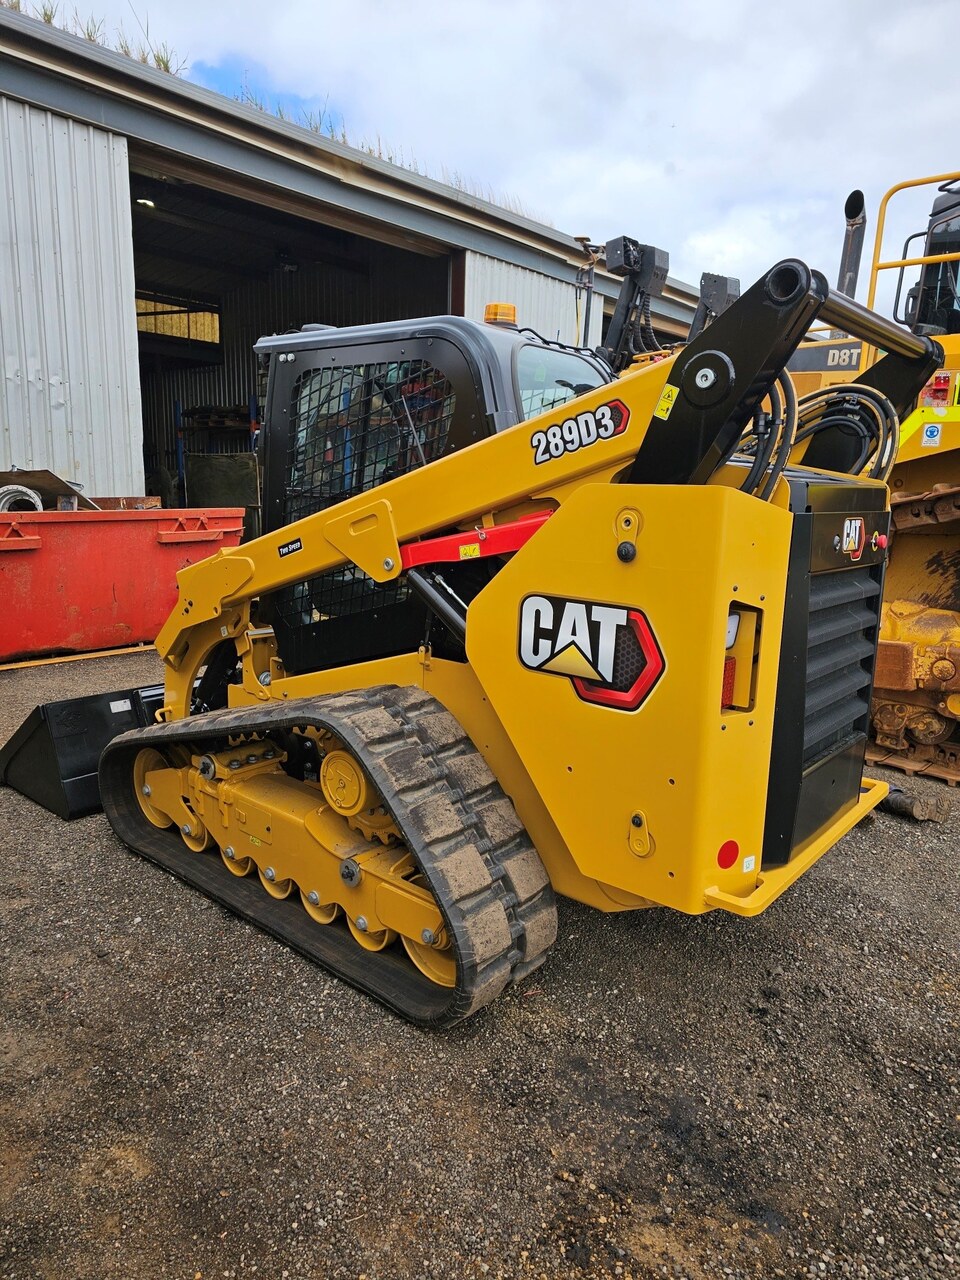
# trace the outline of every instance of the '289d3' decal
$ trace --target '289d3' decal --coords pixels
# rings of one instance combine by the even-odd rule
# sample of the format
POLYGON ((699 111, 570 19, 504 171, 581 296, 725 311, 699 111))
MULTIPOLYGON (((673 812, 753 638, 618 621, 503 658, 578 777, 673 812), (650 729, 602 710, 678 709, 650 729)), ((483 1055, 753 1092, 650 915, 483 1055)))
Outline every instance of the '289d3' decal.
POLYGON ((648 618, 641 610, 589 601, 531 594, 521 602, 518 647, 519 662, 529 670, 569 678, 578 697, 584 701, 617 710, 634 711, 645 701, 665 671, 666 662, 648 618))
POLYGON ((534 450, 534 460, 537 465, 560 458, 566 453, 573 453, 594 443, 620 434, 627 428, 630 412, 621 400, 613 400, 590 410, 583 411, 543 430, 536 431, 532 434, 530 442, 534 450))

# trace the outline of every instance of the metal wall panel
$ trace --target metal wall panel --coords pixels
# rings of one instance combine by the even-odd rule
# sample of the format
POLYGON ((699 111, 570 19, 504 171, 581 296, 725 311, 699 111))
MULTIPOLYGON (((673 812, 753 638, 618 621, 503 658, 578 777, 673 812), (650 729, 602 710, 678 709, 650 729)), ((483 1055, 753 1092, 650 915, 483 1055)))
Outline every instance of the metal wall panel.
POLYGON ((0 467, 48 468, 69 481, 80 482, 88 495, 142 494, 141 426, 127 145, 125 139, 0 96, 0 467))
MULTIPOLYGON (((520 327, 531 327, 546 338, 571 343, 582 342, 585 296, 572 285, 544 274, 473 252, 465 254, 465 316, 482 321, 485 304, 489 302, 515 303, 520 327)), ((591 307, 589 342, 584 345, 596 346, 600 343, 602 324, 602 296, 596 294, 591 307)))
MULTIPOLYGON (((369 241, 366 267, 339 268, 335 265, 304 266, 294 273, 277 269, 268 280, 249 280, 220 299, 223 364, 196 368, 152 369, 149 355, 141 359, 145 449, 148 473, 161 465, 172 472, 176 465, 175 401, 185 409, 208 405, 220 406, 245 405, 257 392, 257 365, 252 346, 262 336, 314 323, 348 325, 447 313, 448 305, 449 260, 444 257, 428 257, 369 241)), ((186 432, 184 441, 188 450, 204 451, 209 441, 203 432, 186 432)))

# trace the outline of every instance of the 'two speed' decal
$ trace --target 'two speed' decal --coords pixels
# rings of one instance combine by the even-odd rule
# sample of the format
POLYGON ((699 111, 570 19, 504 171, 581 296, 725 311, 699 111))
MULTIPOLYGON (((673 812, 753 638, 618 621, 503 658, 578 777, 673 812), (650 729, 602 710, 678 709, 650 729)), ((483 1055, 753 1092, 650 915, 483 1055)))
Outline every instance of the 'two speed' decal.
POLYGON ((572 453, 597 442, 624 433, 628 424, 630 415, 627 406, 617 399, 602 404, 591 410, 585 410, 545 429, 533 432, 530 442, 534 452, 534 462, 538 465, 560 458, 566 453, 572 453))
POLYGON ((521 664, 529 670, 569 678, 578 696, 585 702, 626 711, 635 711, 646 700, 665 670, 666 662, 648 618, 641 610, 596 602, 532 594, 522 601, 520 610, 518 652, 521 664))

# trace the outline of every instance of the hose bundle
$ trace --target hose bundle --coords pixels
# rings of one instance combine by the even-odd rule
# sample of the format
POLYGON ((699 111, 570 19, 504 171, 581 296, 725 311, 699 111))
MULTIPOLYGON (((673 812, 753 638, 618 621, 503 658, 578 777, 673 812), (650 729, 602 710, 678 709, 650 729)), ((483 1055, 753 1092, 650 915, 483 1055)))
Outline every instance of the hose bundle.
POLYGON ((823 388, 801 397, 796 444, 808 443, 800 458, 802 462, 873 479, 886 480, 894 464, 898 447, 899 419, 890 400, 874 388, 858 383, 823 388))
POLYGON ((798 400, 789 373, 782 371, 755 415, 737 450, 740 458, 752 462, 740 489, 768 501, 793 450, 797 449, 796 461, 801 465, 886 481, 893 466, 898 448, 899 420, 891 401, 877 389, 859 383, 828 387, 806 394, 798 400))

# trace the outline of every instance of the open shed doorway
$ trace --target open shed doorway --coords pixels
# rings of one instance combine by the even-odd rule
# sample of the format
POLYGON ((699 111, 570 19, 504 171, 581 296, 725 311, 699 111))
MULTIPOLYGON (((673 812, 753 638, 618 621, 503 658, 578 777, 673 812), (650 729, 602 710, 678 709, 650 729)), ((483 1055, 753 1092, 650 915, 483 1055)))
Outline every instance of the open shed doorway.
POLYGON ((257 534, 258 480, 255 449, 265 391, 252 348, 259 337, 317 323, 343 326, 448 312, 451 262, 447 253, 426 254, 395 246, 202 186, 134 170, 130 174, 146 488, 170 506, 246 506, 248 537, 257 534))

